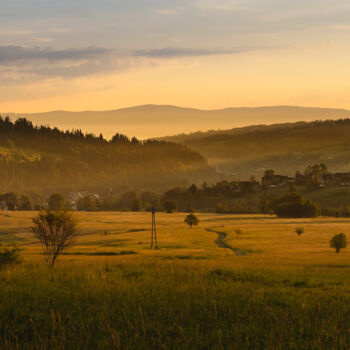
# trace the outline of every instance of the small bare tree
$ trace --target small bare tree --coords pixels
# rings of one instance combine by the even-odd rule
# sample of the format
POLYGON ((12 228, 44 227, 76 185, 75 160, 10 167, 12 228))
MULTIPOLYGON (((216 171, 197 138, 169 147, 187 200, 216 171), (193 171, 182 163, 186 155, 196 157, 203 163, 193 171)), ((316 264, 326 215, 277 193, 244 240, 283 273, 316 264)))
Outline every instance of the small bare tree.
POLYGON ((72 244, 78 233, 76 223, 71 214, 65 211, 52 211, 48 210, 40 213, 37 217, 33 219, 34 226, 32 228, 34 235, 44 247, 44 253, 46 261, 49 266, 53 267, 58 256, 68 247, 72 244))

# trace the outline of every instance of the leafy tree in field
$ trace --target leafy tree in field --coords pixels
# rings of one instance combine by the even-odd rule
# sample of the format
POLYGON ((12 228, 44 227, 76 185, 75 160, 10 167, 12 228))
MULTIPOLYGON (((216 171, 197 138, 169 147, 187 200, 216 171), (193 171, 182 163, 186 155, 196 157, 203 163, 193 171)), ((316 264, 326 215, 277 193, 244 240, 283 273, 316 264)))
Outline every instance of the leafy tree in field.
POLYGON ((320 213, 320 209, 312 202, 301 197, 301 195, 297 193, 290 193, 282 196, 272 201, 271 205, 271 209, 274 211, 277 216, 281 217, 292 218, 290 217, 298 218, 313 217, 317 217, 320 213))
POLYGON ((198 225, 199 223, 199 219, 193 214, 189 214, 185 219, 185 221, 184 222, 192 228, 193 225, 198 225))
POLYGON ((336 253, 339 253, 342 248, 346 248, 347 246, 347 239, 345 235, 346 234, 340 233, 333 236, 333 237, 330 241, 330 247, 334 248, 336 249, 336 253))
POLYGON ((163 206, 167 213, 172 213, 176 211, 177 209, 177 203, 175 201, 171 200, 166 200, 168 201, 164 201, 163 206))
POLYGON ((41 213, 33 219, 34 226, 32 228, 34 235, 44 247, 44 253, 46 261, 49 266, 53 267, 58 256, 62 254, 64 250, 72 244, 78 233, 76 223, 71 214, 65 211, 57 212, 48 210, 41 213))
POLYGON ((65 199, 62 195, 58 193, 54 193, 49 197, 48 204, 49 209, 54 211, 63 210, 65 205, 65 199))
POLYGON ((304 232, 304 228, 300 227, 297 227, 295 230, 295 234, 296 232, 298 236, 302 235, 304 232))

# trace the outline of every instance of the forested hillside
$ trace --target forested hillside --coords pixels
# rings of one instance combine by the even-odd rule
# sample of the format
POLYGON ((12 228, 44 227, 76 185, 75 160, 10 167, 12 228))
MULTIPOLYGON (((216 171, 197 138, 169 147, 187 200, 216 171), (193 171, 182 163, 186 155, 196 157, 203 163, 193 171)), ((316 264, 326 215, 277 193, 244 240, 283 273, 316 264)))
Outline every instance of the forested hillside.
POLYGON ((208 159, 211 164, 216 166, 227 175, 245 178, 251 175, 260 176, 267 169, 271 168, 284 174, 293 175, 296 170, 303 171, 307 165, 324 162, 335 172, 350 170, 350 119, 333 120, 324 121, 304 122, 289 124, 279 124, 268 126, 255 126, 222 131, 214 131, 164 138, 164 140, 180 143, 186 145, 199 152, 208 159))
POLYGON ((73 191, 90 190, 103 192, 111 189, 126 188, 153 188, 159 190, 171 186, 175 183, 179 184, 203 179, 211 175, 212 171, 203 157, 185 146, 162 141, 140 141, 135 138, 131 139, 123 135, 116 134, 109 142, 101 136, 97 137, 92 134, 83 134, 80 130, 63 132, 57 129, 43 126, 35 127, 27 119, 19 119, 13 123, 9 118, 0 118, 0 192, 13 191, 36 192, 41 194, 53 191, 73 191))

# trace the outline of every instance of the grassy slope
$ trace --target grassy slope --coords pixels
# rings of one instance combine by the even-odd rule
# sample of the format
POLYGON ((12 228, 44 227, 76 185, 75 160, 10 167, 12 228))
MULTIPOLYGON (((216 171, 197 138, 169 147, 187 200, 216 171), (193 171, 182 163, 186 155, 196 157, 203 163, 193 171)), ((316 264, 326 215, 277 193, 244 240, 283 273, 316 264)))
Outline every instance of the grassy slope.
POLYGON ((252 127, 237 129, 171 137, 165 139, 175 142, 183 143, 200 152, 213 164, 219 165, 221 170, 236 175, 248 176, 252 174, 261 175, 265 168, 273 168, 291 175, 297 170, 303 170, 307 165, 319 162, 325 162, 332 171, 346 171, 350 170, 349 155, 350 141, 348 137, 350 130, 350 120, 331 122, 303 123, 252 127))
POLYGON ((149 251, 150 213, 76 213, 80 221, 81 236, 70 252, 108 252, 135 251, 134 255, 108 257, 101 256, 65 255, 59 261, 56 270, 50 271, 43 266, 39 247, 33 240, 29 230, 33 213, 15 213, 10 217, 0 215, 0 242, 17 241, 23 249, 24 264, 0 273, 0 342, 7 349, 188 349, 347 349, 350 345, 350 281, 348 276, 350 251, 345 249, 338 255, 327 245, 334 232, 347 231, 350 220, 325 218, 289 220, 260 216, 244 216, 199 214, 200 226, 189 230, 183 223, 185 214, 159 214, 157 218, 160 251, 149 251), (251 252, 244 256, 235 254, 232 250, 220 248, 214 243, 218 236, 213 231, 226 232, 226 243, 242 252, 251 252), (294 232, 295 226, 303 226, 306 232, 299 238, 294 232))

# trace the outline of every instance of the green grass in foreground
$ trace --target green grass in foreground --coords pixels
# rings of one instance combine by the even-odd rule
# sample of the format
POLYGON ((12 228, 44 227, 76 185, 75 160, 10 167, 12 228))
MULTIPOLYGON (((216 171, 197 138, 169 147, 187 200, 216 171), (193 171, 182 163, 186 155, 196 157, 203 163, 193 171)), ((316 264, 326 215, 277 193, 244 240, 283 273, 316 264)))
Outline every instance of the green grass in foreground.
POLYGON ((119 260, 119 263, 110 264, 71 266, 61 265, 51 271, 33 263, 0 272, 0 339, 1 349, 293 349, 350 349, 350 288, 346 281, 348 269, 319 270, 315 268, 296 271, 258 271, 223 268, 212 262, 177 261, 141 264, 119 260))
POLYGON ((53 270, 45 268, 42 248, 34 238, 30 228, 35 213, 15 212, 8 216, 0 213, 0 244, 17 243, 23 263, 0 272, 0 350, 130 349, 155 350, 161 349, 242 350, 260 349, 285 350, 317 350, 350 349, 350 247, 337 254, 328 244, 335 233, 344 232, 349 237, 350 218, 279 219, 271 216, 198 214, 200 225, 189 229, 184 222, 185 213, 157 214, 157 227, 159 250, 150 250, 151 213, 75 213, 79 225, 80 235, 74 245, 61 256, 53 270), (296 227, 303 227, 304 233, 299 237, 295 232, 296 227))

